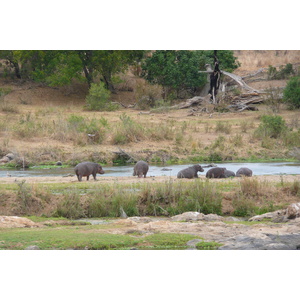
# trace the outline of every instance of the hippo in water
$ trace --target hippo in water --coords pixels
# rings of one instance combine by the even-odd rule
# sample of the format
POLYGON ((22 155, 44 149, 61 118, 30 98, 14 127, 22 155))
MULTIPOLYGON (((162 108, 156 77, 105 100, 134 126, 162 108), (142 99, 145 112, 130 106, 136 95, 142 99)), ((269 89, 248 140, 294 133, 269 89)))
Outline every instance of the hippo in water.
POLYGON ((198 164, 184 169, 178 172, 177 177, 178 178, 190 178, 188 179, 194 178, 198 178, 198 172, 202 172, 205 170, 201 167, 202 166, 198 164))
POLYGON ((224 174, 226 178, 231 177, 235 177, 236 176, 234 172, 226 169, 224 173, 224 174))
POLYGON ((245 176, 247 177, 251 177, 253 173, 252 170, 248 169, 250 168, 243 167, 241 168, 236 172, 236 176, 239 177, 245 176))
POLYGON ((225 172, 226 170, 226 168, 214 167, 216 168, 209 169, 206 174, 206 177, 209 178, 226 178, 225 172))
POLYGON ((146 177, 146 175, 149 169, 149 166, 147 162, 143 161, 138 161, 134 167, 133 176, 138 176, 140 179, 143 175, 144 177, 145 179, 146 177))
POLYGON ((82 181, 82 177, 85 176, 87 176, 87 180, 89 180, 89 176, 93 174, 94 180, 98 180, 96 178, 96 174, 103 174, 105 173, 100 165, 96 163, 90 162, 83 162, 76 165, 74 171, 75 169, 75 174, 76 174, 79 181, 82 181))

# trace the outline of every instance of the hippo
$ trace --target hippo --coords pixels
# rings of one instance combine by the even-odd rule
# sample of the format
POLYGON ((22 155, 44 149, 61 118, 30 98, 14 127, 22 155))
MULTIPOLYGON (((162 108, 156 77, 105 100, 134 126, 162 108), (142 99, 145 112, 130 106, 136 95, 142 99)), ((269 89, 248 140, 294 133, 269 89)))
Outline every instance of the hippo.
POLYGON ((226 178, 225 172, 226 170, 226 168, 214 167, 216 168, 209 169, 206 174, 206 177, 209 178, 226 178))
POLYGON ((198 176, 197 172, 202 172, 205 170, 201 167, 202 166, 198 164, 184 169, 178 172, 177 177, 178 178, 187 178, 191 179, 194 178, 198 178, 198 176))
POLYGON ((89 180, 89 176, 92 174, 94 178, 94 180, 98 180, 96 178, 96 173, 103 174, 105 173, 100 165, 96 163, 90 162, 81 162, 75 166, 75 174, 76 174, 79 181, 82 181, 82 177, 85 176, 87 176, 87 180, 89 180))
POLYGON ((250 168, 243 167, 241 168, 236 172, 236 176, 239 177, 243 176, 250 177, 251 177, 253 173, 252 170, 248 169, 250 168))
POLYGON ((235 177, 236 176, 234 172, 226 169, 224 173, 226 178, 231 177, 235 177))
POLYGON ((143 175, 145 179, 146 177, 146 175, 149 169, 149 166, 147 162, 143 161, 138 161, 134 167, 133 176, 138 176, 138 178, 141 178, 143 175))

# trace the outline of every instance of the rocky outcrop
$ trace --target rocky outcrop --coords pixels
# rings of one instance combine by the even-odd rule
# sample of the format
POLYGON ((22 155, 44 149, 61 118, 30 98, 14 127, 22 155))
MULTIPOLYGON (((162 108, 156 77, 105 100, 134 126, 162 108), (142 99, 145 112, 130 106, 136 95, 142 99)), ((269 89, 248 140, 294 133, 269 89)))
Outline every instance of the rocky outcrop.
POLYGON ((30 220, 26 218, 15 216, 0 216, 0 228, 15 228, 20 227, 18 228, 27 227, 41 227, 41 225, 30 220))
POLYGON ((300 216, 300 202, 298 203, 294 203, 289 205, 286 209, 280 210, 274 211, 276 212, 271 212, 260 215, 255 216, 250 218, 249 221, 260 221, 268 219, 273 222, 286 222, 292 219, 299 218, 300 216))

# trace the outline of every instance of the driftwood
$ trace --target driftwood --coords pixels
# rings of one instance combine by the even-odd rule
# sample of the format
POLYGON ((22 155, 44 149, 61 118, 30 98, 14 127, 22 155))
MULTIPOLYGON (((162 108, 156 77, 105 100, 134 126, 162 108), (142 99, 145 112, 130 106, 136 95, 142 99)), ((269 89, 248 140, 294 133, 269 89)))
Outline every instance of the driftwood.
POLYGON ((111 103, 116 104, 117 104, 125 108, 134 108, 135 107, 137 103, 126 105, 120 102, 115 101, 111 103))
POLYGON ((118 150, 120 151, 113 151, 113 153, 117 154, 119 156, 124 158, 125 160, 126 158, 126 163, 134 163, 140 160, 139 158, 135 157, 131 154, 130 154, 127 152, 126 152, 120 148, 118 146, 118 150))
POLYGON ((171 107, 174 108, 183 109, 187 108, 201 104, 201 103, 209 101, 211 96, 210 95, 210 94, 204 97, 198 96, 196 96, 194 97, 186 100, 186 101, 174 106, 171 107))

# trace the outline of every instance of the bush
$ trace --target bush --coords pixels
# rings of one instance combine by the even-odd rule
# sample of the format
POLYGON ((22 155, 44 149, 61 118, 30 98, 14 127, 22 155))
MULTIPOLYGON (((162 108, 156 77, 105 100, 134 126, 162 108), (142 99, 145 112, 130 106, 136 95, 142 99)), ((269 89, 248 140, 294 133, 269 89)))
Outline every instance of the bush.
POLYGON ((295 73, 293 69, 293 65, 289 63, 284 66, 285 67, 281 66, 279 70, 277 71, 276 67, 274 67, 271 65, 269 66, 268 73, 268 78, 271 79, 277 80, 284 79, 288 78, 295 73))
POLYGON ((283 92, 283 98, 284 102, 288 105, 290 109, 296 109, 300 108, 300 77, 292 77, 288 82, 283 92))
POLYGON ((286 132, 287 128, 287 127, 284 120, 283 120, 281 116, 280 116, 265 115, 261 117, 261 122, 259 126, 255 132, 255 135, 261 138, 269 137, 272 138, 277 138, 285 132, 286 132))
POLYGON ((118 107, 119 106, 114 104, 110 102, 109 103, 110 91, 105 88, 104 83, 100 82, 99 84, 91 84, 90 88, 89 93, 86 98, 86 107, 88 110, 105 111, 112 111, 117 109, 118 107))

